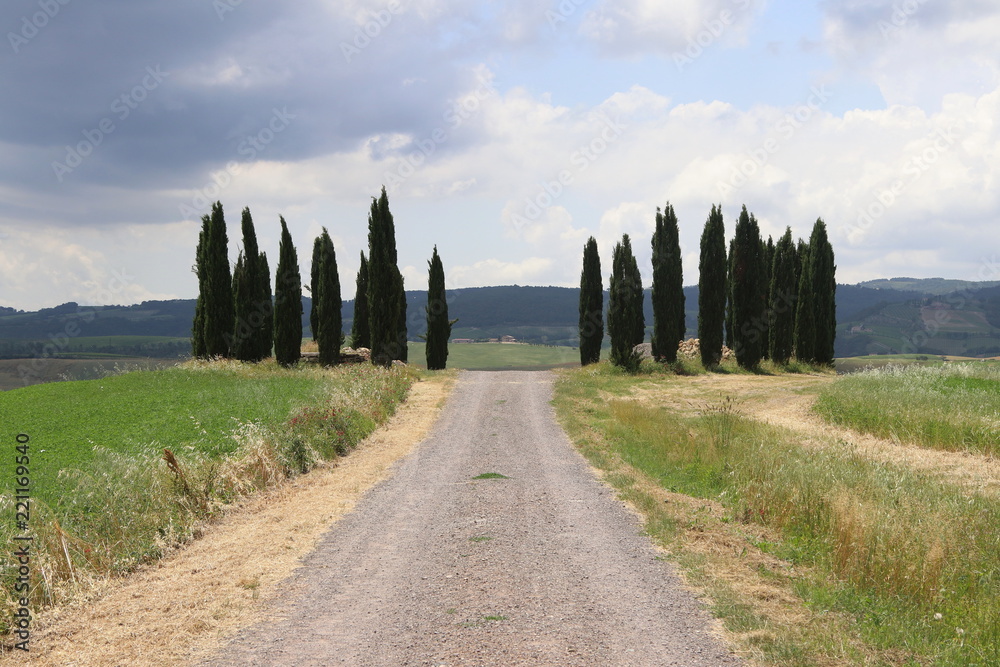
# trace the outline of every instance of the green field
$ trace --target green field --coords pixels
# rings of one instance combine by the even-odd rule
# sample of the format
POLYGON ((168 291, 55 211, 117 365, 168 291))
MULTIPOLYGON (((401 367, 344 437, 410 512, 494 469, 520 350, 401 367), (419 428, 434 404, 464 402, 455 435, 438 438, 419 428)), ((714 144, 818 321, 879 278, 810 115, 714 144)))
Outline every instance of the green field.
MULTIPOLYGON (((196 522, 209 518, 222 504, 310 469, 321 461, 343 454, 392 413, 413 380, 413 370, 379 368, 366 363, 325 370, 311 364, 285 370, 271 361, 255 365, 232 362, 193 362, 161 370, 132 372, 92 380, 48 383, 0 393, 0 414, 4 415, 0 441, 7 443, 0 493, 0 512, 13 517, 17 434, 29 435, 28 462, 32 507, 31 526, 39 563, 53 572, 36 591, 38 604, 58 603, 65 592, 59 580, 75 580, 83 573, 125 572, 190 538, 196 522)), ((0 572, 0 609, 12 603, 8 598, 11 570, 0 572)), ((0 523, 0 540, 7 545, 15 530, 13 520, 0 523)), ((0 629, 9 615, 0 614, 0 629)))
POLYGON ((963 451, 969 450, 994 455, 1000 453, 1000 436, 998 430, 1000 411, 1000 364, 978 362, 896 365, 863 371, 846 376, 822 392, 816 404, 816 411, 830 422, 883 437, 933 448, 963 451))
MULTIPOLYGON (((449 354, 447 362, 447 368, 474 370, 540 370, 579 365, 579 349, 570 347, 517 344, 485 343, 451 343, 448 347, 449 354)), ((425 368, 425 344, 421 342, 410 342, 408 346, 410 363, 420 368, 425 368)))
MULTIPOLYGON (((215 455, 232 451, 237 445, 229 434, 239 423, 251 421, 273 424, 287 418, 292 407, 314 401, 321 395, 329 380, 315 373, 261 373, 251 378, 246 371, 235 365, 229 370, 191 370, 178 367, 152 372, 135 372, 93 380, 50 383, 0 393, 0 412, 5 415, 2 440, 11 443, 17 433, 27 433, 37 454, 33 459, 33 470, 39 498, 49 503, 59 498, 58 470, 87 467, 94 456, 94 446, 132 455, 161 449, 190 450, 215 455)), ((9 480, 4 478, 0 489, 9 490, 9 480)))

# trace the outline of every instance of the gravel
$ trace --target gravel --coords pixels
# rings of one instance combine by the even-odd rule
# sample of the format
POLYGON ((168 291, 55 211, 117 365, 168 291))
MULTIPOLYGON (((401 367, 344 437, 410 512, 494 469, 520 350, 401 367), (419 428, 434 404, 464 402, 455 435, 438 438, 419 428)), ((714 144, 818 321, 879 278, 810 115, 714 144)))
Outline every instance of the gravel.
POLYGON ((551 405, 552 373, 512 372, 464 372, 431 435, 322 539, 318 547, 303 563, 272 608, 269 622, 243 631, 209 665, 227 665, 741 665, 712 632, 713 621, 642 533, 637 517, 592 472, 556 422, 551 405), (474 479, 484 473, 498 473, 505 478, 474 479))

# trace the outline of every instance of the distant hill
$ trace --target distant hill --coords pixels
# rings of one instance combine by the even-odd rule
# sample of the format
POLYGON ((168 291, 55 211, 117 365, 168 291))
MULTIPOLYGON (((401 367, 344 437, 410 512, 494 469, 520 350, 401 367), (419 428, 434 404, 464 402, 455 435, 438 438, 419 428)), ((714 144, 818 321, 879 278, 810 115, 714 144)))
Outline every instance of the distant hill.
POLYGON ((897 278, 873 280, 860 283, 856 286, 880 290, 892 290, 914 292, 920 292, 926 294, 939 296, 965 290, 975 290, 1000 286, 1000 281, 973 282, 969 281, 939 278, 919 279, 901 277, 897 278))
MULTIPOLYGON (((934 279, 925 281, 903 278, 856 285, 838 285, 836 356, 915 352, 969 356, 1000 356, 1000 283, 972 283, 934 279), (939 294, 935 292, 947 285, 961 285, 961 289, 939 294)), ((187 354, 195 301, 191 300, 151 301, 129 306, 86 307, 73 302, 31 313, 0 307, 0 358, 33 357, 47 350, 68 357, 88 353, 156 357, 174 357, 187 354)), ((509 334, 522 341, 540 344, 575 346, 578 342, 577 324, 578 290, 574 288, 515 286, 449 289, 449 315, 457 320, 452 337, 486 340, 509 334)), ((407 291, 409 335, 414 341, 425 331, 426 291, 407 291)), ((698 290, 695 286, 685 288, 688 336, 696 336, 698 290)), ((353 318, 353 301, 343 302, 344 331, 349 332, 353 318)), ((302 331, 309 337, 308 317, 311 301, 305 297, 302 331)), ((645 304, 647 326, 653 323, 648 289, 645 304)))

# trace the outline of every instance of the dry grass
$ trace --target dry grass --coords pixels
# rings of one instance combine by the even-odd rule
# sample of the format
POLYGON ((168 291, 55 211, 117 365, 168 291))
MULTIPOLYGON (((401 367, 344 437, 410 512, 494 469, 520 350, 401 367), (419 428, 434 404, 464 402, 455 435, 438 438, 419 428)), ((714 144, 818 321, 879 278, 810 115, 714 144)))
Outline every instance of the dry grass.
MULTIPOLYGON (((89 599, 38 617, 33 629, 31 664, 42 665, 153 665, 190 664, 202 659, 240 629, 258 621, 267 601, 279 594, 281 582, 288 577, 327 529, 353 508, 366 490, 389 474, 391 466, 427 435, 455 379, 455 374, 436 374, 430 379, 414 384, 407 400, 390 420, 371 435, 349 456, 245 502, 205 531, 204 536, 171 556, 122 580, 95 582, 89 599)), ((7 655, 0 660, 23 662, 20 656, 7 655)))
POLYGON ((715 375, 689 378, 621 378, 599 369, 564 374, 555 404, 581 449, 643 514, 650 533, 662 539, 694 585, 703 587, 737 647, 763 664, 939 664, 989 664, 1000 655, 1000 633, 993 596, 998 576, 995 526, 997 475, 989 457, 923 450, 831 428, 809 413, 811 402, 832 377, 715 375))
MULTIPOLYGON (((1000 459, 979 453, 938 450, 878 437, 827 423, 812 410, 818 394, 837 377, 796 375, 777 376, 713 375, 684 378, 682 382, 634 387, 630 395, 641 404, 651 406, 667 406, 686 414, 696 415, 706 404, 719 401, 727 397, 738 403, 741 414, 759 421, 788 429, 799 434, 801 445, 809 447, 848 450, 865 459, 895 465, 903 464, 915 471, 989 495, 1000 495, 1000 459)), ((608 394, 605 399, 622 399, 608 394)))

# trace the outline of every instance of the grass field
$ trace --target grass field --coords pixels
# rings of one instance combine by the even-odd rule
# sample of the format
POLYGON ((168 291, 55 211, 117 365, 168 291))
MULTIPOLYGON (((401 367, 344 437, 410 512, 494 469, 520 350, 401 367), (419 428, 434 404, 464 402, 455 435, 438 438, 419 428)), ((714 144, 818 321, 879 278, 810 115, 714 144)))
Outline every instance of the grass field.
MULTIPOLYGON (((1000 665, 1000 498, 922 474, 905 465, 874 460, 830 437, 822 446, 805 446, 797 434, 742 416, 738 402, 724 396, 695 407, 690 400, 661 400, 661 396, 700 396, 700 378, 650 373, 631 377, 605 365, 561 372, 554 401, 562 422, 583 453, 625 497, 645 515, 647 530, 713 599, 713 609, 746 652, 764 665, 1000 665)), ((752 386, 755 378, 732 378, 752 386)))
MULTIPOLYGON (((0 393, 0 413, 5 416, 1 440, 10 446, 0 491, 0 511, 13 517, 15 437, 20 433, 30 436, 31 527, 41 579, 35 587, 36 604, 51 604, 66 598, 66 582, 129 570, 190 538, 197 523, 212 516, 223 504, 306 471, 322 461, 344 453, 392 413, 413 380, 413 371, 354 364, 327 371, 311 365, 286 370, 269 361, 254 365, 231 362, 191 362, 164 370, 132 372, 93 380, 44 384, 0 393)), ((0 522, 0 540, 9 545, 15 530, 13 521, 0 522)), ((2 594, 10 594, 12 569, 3 570, 2 594)), ((10 614, 0 615, 0 629, 10 614)))
MULTIPOLYGON (((448 347, 449 354, 447 362, 448 368, 475 370, 540 370, 579 365, 579 352, 577 348, 518 344, 482 343, 457 344, 451 343, 448 347)), ((408 346, 410 363, 420 368, 425 368, 425 344, 421 342, 410 342, 408 346)))
POLYGON ((974 362, 938 364, 931 366, 887 366, 846 376, 821 394, 816 409, 829 422, 886 438, 915 443, 928 447, 960 451, 969 450, 997 456, 1000 450, 1000 367, 993 363, 974 362))
POLYGON ((97 379, 115 373, 115 368, 149 369, 164 368, 175 365, 181 361, 132 357, 119 357, 111 359, 69 359, 59 358, 37 359, 0 359, 0 392, 32 385, 69 380, 84 380, 97 379))

